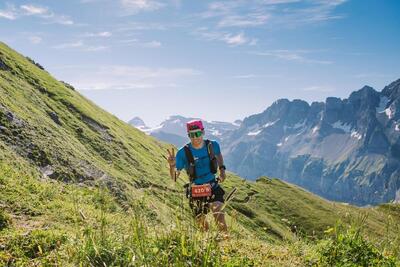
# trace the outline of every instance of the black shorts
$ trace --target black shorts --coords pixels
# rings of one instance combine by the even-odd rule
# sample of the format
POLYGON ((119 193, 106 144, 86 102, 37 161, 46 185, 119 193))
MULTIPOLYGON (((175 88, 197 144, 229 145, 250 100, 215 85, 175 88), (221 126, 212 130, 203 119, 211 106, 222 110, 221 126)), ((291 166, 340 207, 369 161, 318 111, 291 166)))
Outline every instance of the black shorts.
POLYGON ((216 186, 212 188, 212 194, 210 197, 206 197, 194 198, 189 197, 189 205, 193 212, 196 217, 201 214, 206 214, 209 212, 210 208, 210 203, 218 201, 224 203, 224 196, 225 192, 220 185, 216 185, 216 186))

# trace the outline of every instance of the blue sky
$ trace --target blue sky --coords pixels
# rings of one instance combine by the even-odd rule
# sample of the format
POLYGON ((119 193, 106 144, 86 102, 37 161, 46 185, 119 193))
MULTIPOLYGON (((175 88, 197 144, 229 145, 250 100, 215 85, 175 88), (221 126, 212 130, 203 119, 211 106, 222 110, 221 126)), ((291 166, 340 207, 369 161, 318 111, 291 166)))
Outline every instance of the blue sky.
POLYGON ((264 110, 278 98, 303 99, 309 102, 322 101, 329 96, 346 97, 354 90, 368 84, 379 90, 400 76, 400 1, 394 0, 234 0, 226 1, 132 0, 6 1, 0 0, 0 40, 43 65, 54 76, 73 85, 83 94, 107 110, 124 120, 139 116, 150 126, 155 126, 170 115, 178 114, 203 118, 209 120, 233 121, 264 110))

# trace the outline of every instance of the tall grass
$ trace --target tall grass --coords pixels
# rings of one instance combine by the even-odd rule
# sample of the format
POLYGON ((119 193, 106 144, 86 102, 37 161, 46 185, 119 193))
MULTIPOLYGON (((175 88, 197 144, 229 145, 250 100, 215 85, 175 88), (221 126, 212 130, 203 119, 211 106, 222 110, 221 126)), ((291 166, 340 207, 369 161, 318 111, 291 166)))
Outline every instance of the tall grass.
MULTIPOLYGON (((253 266, 253 262, 239 254, 224 258, 224 252, 219 242, 217 229, 213 228, 208 232, 198 230, 193 220, 186 221, 171 212, 171 216, 176 216, 174 224, 167 227, 162 226, 156 227, 146 219, 147 210, 143 207, 143 203, 134 203, 135 208, 128 220, 128 227, 120 229, 107 217, 104 209, 107 204, 103 202, 98 220, 98 225, 87 225, 81 228, 73 241, 73 245, 68 250, 68 258, 74 262, 87 266, 253 266)), ((182 213, 183 207, 177 207, 176 214, 182 213)), ((181 205, 185 205, 182 200, 181 205)))
POLYGON ((381 267, 385 266, 390 267, 396 267, 396 259, 393 254, 386 250, 380 250, 377 245, 374 244, 366 239, 364 233, 363 233, 367 219, 367 214, 360 213, 356 218, 352 219, 349 225, 344 224, 339 221, 337 223, 334 227, 330 228, 325 231, 328 235, 328 237, 320 242, 317 248, 318 256, 317 260, 312 265, 321 266, 358 266, 373 267, 371 266, 381 267))
MULTIPOLYGON (((366 217, 355 218, 348 228, 348 219, 329 229, 324 239, 307 239, 299 233, 292 233, 294 237, 279 241, 267 241, 257 236, 261 229, 254 231, 241 221, 243 215, 228 204, 227 215, 231 237, 230 241, 220 241, 215 223, 208 233, 200 231, 195 223, 188 207, 187 199, 181 194, 170 195, 165 190, 147 189, 131 195, 123 206, 118 203, 110 191, 100 185, 93 187, 70 185, 60 182, 39 180, 26 173, 0 164, 0 204, 7 209, 3 214, 4 227, 0 232, 0 266, 305 266, 309 265, 326 266, 385 266, 394 266, 395 257, 399 257, 399 225, 396 217, 398 206, 388 206, 378 215, 382 222, 385 215, 389 219, 378 243, 366 240, 364 236, 371 236, 363 228, 367 221, 366 217)), ((261 227, 249 219, 246 223, 261 227)), ((374 211, 373 216, 377 216, 378 212, 374 211)), ((266 226, 264 232, 269 230, 266 226)))

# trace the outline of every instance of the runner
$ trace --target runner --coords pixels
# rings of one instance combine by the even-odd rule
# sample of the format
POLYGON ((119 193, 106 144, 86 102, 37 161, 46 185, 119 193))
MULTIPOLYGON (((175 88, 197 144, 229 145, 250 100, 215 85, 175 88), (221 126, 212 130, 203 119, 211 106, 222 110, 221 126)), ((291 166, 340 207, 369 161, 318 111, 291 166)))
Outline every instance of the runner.
POLYGON ((215 141, 205 140, 203 138, 205 133, 202 121, 198 120, 194 120, 187 123, 187 132, 191 142, 179 149, 175 157, 174 149, 168 150, 169 155, 168 160, 171 178, 175 180, 179 177, 181 169, 185 169, 190 179, 190 182, 187 187, 187 196, 189 199, 189 203, 195 217, 196 221, 200 226, 202 230, 206 231, 210 228, 206 219, 206 214, 211 210, 220 231, 227 238, 228 236, 224 213, 222 209, 224 201, 224 189, 218 184, 226 179, 225 168, 219 144, 215 141), (215 174, 219 171, 219 177, 217 180, 215 174))

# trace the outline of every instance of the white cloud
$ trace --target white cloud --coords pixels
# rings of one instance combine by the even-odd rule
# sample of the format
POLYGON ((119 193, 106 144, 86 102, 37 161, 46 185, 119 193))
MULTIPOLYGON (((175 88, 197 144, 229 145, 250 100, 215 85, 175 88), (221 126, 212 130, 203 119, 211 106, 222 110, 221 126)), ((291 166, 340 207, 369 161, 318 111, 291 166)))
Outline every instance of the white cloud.
POLYGON ((161 42, 157 41, 150 41, 152 42, 143 43, 143 46, 146 47, 153 48, 157 48, 162 46, 161 42))
POLYGON ((100 51, 107 50, 109 47, 101 45, 89 45, 85 43, 81 40, 78 41, 69 43, 64 43, 54 46, 53 47, 53 48, 63 50, 65 49, 70 50, 70 49, 75 50, 90 52, 96 52, 100 51))
POLYGON ((198 75, 202 73, 200 71, 188 68, 158 68, 138 67, 115 65, 113 66, 100 68, 98 73, 105 74, 109 73, 114 76, 131 76, 140 79, 153 78, 188 76, 198 75))
POLYGON ((232 45, 240 45, 244 44, 248 42, 248 40, 243 33, 240 33, 235 35, 227 34, 223 37, 223 39, 227 44, 232 45))
POLYGON ((4 18, 8 19, 13 20, 26 16, 34 16, 39 17, 43 19, 48 23, 53 23, 65 25, 74 25, 74 21, 67 16, 63 15, 59 15, 52 12, 46 7, 38 6, 30 4, 22 5, 17 8, 13 5, 8 4, 6 10, 0 10, 0 18, 4 18))
POLYGON ((348 0, 312 0, 310 1, 304 1, 305 5, 301 7, 293 8, 286 8, 279 11, 275 17, 276 19, 276 23, 293 27, 297 27, 306 24, 313 24, 330 20, 341 19, 345 16, 342 14, 334 14, 335 9, 340 5, 344 4, 348 0))
POLYGON ((83 36, 88 37, 100 37, 107 38, 112 36, 112 33, 107 31, 102 31, 104 32, 91 33, 87 33, 83 36))
POLYGON ((86 51, 91 52, 95 52, 107 50, 110 47, 106 46, 102 46, 101 45, 97 46, 85 46, 83 50, 86 51))
POLYGON ((131 22, 127 22, 116 27, 116 31, 121 32, 137 31, 154 30, 166 30, 167 28, 164 24, 156 23, 150 23, 152 22, 147 23, 131 22))
POLYGON ((9 20, 13 20, 17 19, 17 15, 18 17, 17 11, 14 5, 8 4, 6 5, 6 9, 2 10, 0 10, 0 18, 4 18, 9 20))
POLYGON ((158 48, 162 46, 162 43, 159 41, 154 40, 149 42, 144 42, 138 39, 134 38, 133 39, 119 40, 118 43, 123 46, 132 46, 150 48, 158 48))
POLYGON ((242 75, 237 75, 232 77, 234 78, 241 79, 245 79, 254 78, 258 77, 258 75, 252 74, 246 74, 242 75))
POLYGON ((130 13, 136 13, 140 11, 152 11, 157 10, 163 7, 166 4, 152 0, 121 0, 120 2, 123 8, 124 8, 130 13))
POLYGON ((38 36, 31 36, 30 35, 29 40, 32 44, 38 44, 42 42, 42 38, 38 36))
POLYGON ((137 66, 115 65, 110 65, 108 66, 77 66, 65 67, 61 70, 64 76, 70 76, 70 78, 67 77, 63 79, 70 81, 77 88, 83 90, 130 89, 147 89, 156 88, 177 87, 180 82, 186 79, 197 76, 202 74, 202 72, 191 68, 153 68, 137 66))
POLYGON ((300 2, 303 0, 263 0, 262 2, 263 4, 272 5, 284 4, 288 4, 300 2))
POLYGON ((16 18, 15 14, 13 12, 2 10, 0 10, 0 18, 3 18, 11 20, 15 20, 16 18))
POLYGON ((246 45, 254 45, 257 43, 257 39, 247 37, 243 32, 237 33, 219 32, 215 31, 213 32, 208 31, 208 29, 203 27, 198 29, 194 32, 194 34, 201 37, 202 38, 210 41, 215 40, 222 41, 231 46, 246 45))
MULTIPOLYGON (((214 28, 241 28, 268 27, 275 30, 280 27, 288 27, 293 28, 302 26, 306 24, 314 24, 325 21, 343 18, 344 14, 335 14, 335 9, 348 0, 246 0, 232 0, 230 1, 219 1, 208 4, 206 10, 192 17, 196 19, 206 20, 211 26, 209 31, 212 32, 214 28)), ((226 37, 225 39, 229 45, 229 40, 226 37)), ((214 40, 219 40, 222 38, 214 38, 214 40)), ((254 36, 252 40, 258 40, 254 36)), ((236 43, 242 43, 239 39, 236 43)))
POLYGON ((53 48, 60 49, 77 48, 85 46, 83 45, 85 44, 81 41, 77 41, 75 42, 69 43, 65 43, 54 46, 53 48))
POLYGON ((241 4, 241 3, 237 1, 230 1, 228 2, 215 2, 211 3, 208 5, 208 9, 200 14, 199 15, 200 18, 206 19, 210 18, 219 17, 227 15, 231 15, 234 14, 234 10, 242 5, 241 4))
POLYGON ((98 33, 98 36, 101 37, 108 37, 112 36, 112 33, 110 32, 102 32, 98 33))
POLYGON ((48 13, 48 8, 42 7, 31 5, 21 5, 20 8, 28 15, 42 15, 48 13))
POLYGON ((254 14, 249 14, 244 16, 234 15, 226 16, 221 19, 217 25, 217 27, 250 27, 259 26, 265 24, 270 16, 267 14, 262 14, 252 13, 254 14))
POLYGON ((125 45, 136 45, 139 41, 139 39, 133 38, 134 39, 130 39, 118 40, 118 43, 125 45))
POLYGON ((67 16, 61 15, 56 15, 52 13, 45 17, 44 18, 48 19, 49 24, 50 23, 54 23, 64 25, 73 25, 74 23, 74 21, 67 16))
POLYGON ((305 57, 305 54, 311 53, 310 51, 302 50, 267 50, 269 51, 257 52, 250 52, 250 54, 252 54, 260 56, 267 56, 276 58, 289 61, 295 61, 299 62, 306 63, 325 64, 324 65, 333 63, 332 61, 324 60, 320 60, 312 59, 305 57))

